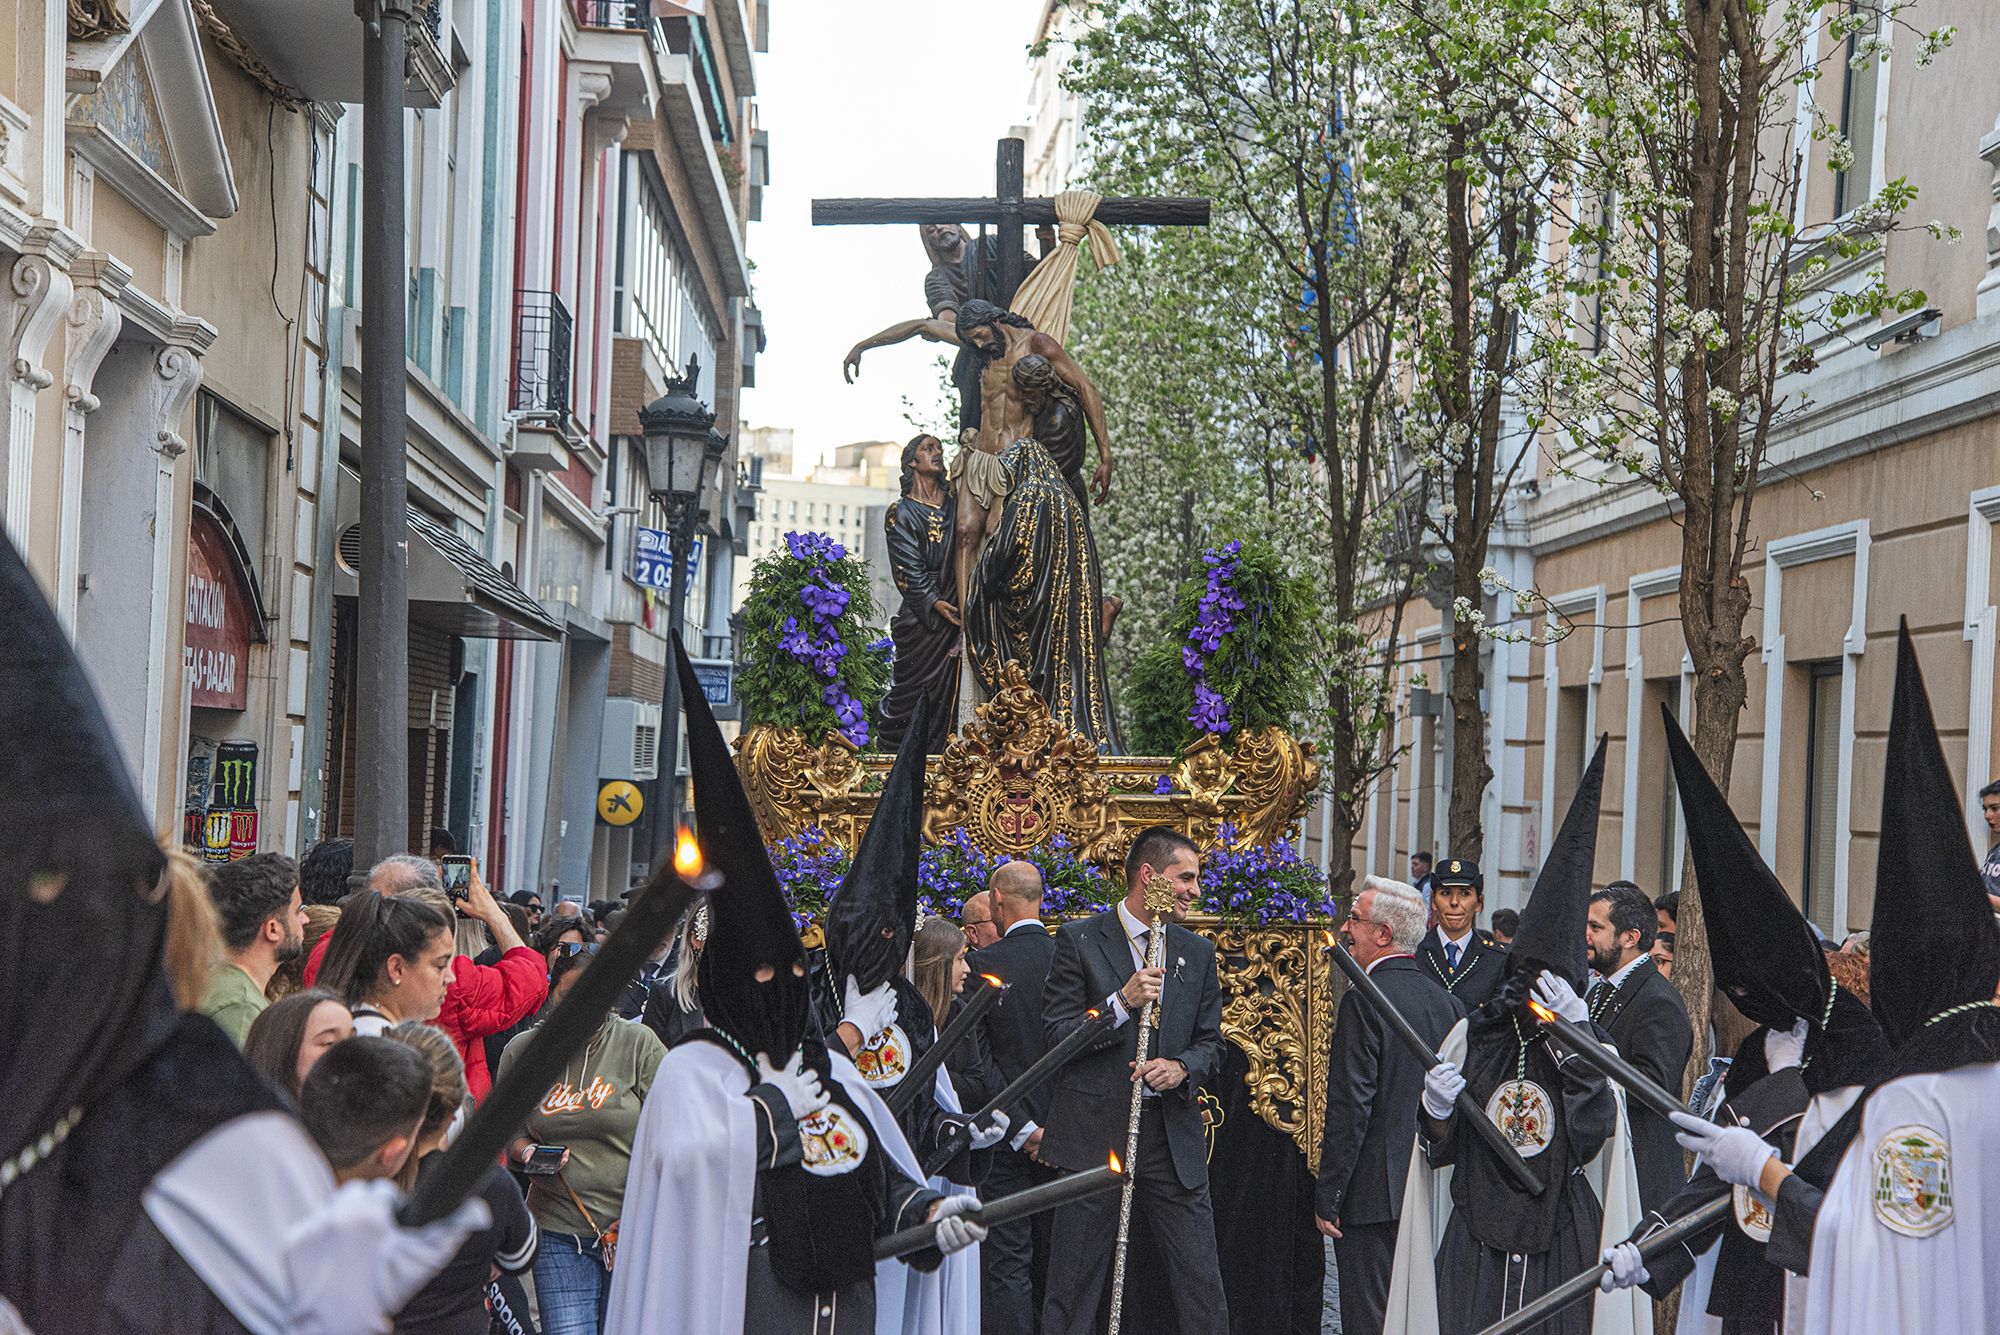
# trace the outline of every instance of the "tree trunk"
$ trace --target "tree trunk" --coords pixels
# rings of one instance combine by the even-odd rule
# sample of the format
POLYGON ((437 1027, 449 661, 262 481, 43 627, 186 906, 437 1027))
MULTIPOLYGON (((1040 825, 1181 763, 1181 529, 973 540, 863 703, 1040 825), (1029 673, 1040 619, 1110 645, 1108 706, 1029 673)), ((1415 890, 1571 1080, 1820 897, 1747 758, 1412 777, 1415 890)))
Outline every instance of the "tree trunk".
MULTIPOLYGON (((1452 777, 1449 804, 1449 846, 1436 854, 1480 863, 1483 858, 1483 796, 1493 774, 1487 759, 1486 716, 1482 701, 1482 640, 1472 620, 1452 617, 1452 665, 1450 695, 1452 714, 1452 777)), ((1469 599, 1471 608, 1479 609, 1483 595, 1476 565, 1455 559, 1453 582, 1455 599, 1469 599)), ((1485 869, 1490 880, 1493 869, 1485 869)))

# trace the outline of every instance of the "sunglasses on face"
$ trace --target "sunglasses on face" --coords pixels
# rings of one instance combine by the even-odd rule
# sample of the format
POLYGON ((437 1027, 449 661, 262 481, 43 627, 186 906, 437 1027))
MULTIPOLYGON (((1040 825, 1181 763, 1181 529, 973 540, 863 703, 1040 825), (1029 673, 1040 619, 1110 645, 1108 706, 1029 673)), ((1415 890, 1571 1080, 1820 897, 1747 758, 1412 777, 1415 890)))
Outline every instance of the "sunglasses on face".
POLYGON ((597 952, 599 948, 598 943, 570 942, 564 942, 557 945, 557 953, 562 956, 573 956, 579 954, 591 955, 597 952))

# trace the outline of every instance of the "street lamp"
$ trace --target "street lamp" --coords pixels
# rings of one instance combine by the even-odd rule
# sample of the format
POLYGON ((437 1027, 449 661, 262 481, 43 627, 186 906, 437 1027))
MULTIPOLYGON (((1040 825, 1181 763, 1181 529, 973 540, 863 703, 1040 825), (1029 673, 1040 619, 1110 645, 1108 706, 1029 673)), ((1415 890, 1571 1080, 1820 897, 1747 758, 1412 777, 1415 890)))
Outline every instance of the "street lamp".
MULTIPOLYGON (((681 630, 685 617, 688 557, 696 531, 706 516, 701 506, 710 481, 727 453, 727 438, 714 430, 715 414, 695 396, 699 375, 698 357, 691 356, 684 376, 668 378, 666 393, 638 411, 644 438, 649 496, 665 510, 670 570, 668 625, 669 633, 681 630)), ((671 854, 679 822, 679 750, 680 682, 673 664, 669 660, 663 685, 661 728, 666 737, 664 779, 653 821, 652 863, 671 854)))

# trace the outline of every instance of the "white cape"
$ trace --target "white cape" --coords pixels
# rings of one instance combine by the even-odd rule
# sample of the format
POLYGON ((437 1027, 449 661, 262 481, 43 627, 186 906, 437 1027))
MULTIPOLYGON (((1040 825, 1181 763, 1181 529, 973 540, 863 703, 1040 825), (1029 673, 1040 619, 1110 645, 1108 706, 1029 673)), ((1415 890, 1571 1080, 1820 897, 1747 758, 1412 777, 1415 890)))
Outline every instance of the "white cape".
POLYGON ((639 1116, 622 1210, 617 1264, 612 1272, 606 1335, 650 1335, 664 1330, 693 1335, 737 1335, 745 1329, 747 1264, 754 1199, 757 1135, 748 1074, 734 1057, 711 1042, 685 1042, 668 1050, 639 1116))
MULTIPOLYGON (((876 1335, 977 1335, 979 1328, 980 1251, 976 1244, 946 1258, 938 1271, 926 1274, 897 1259, 876 1263, 876 1335)), ((923 1182, 922 1169, 892 1112, 841 1053, 832 1053, 834 1073, 877 1131, 877 1142, 900 1171, 913 1181, 923 1182)), ((937 1071, 936 1098, 949 1112, 961 1111, 945 1070, 937 1071)), ((927 1185, 946 1195, 971 1195, 972 1191, 935 1177, 927 1185)))
MULTIPOLYGON (((1846 1112, 1861 1094, 1862 1085, 1849 1085, 1835 1088, 1813 1096, 1801 1118, 1794 1142, 1792 1164, 1799 1162, 1846 1112)), ((1806 1277, 1787 1270, 1784 1275, 1785 1282, 1783 1335, 1803 1335, 1805 1320, 1806 1277)))
MULTIPOLYGON (((1439 1324, 1434 1261, 1452 1210, 1451 1167, 1431 1168, 1413 1136, 1411 1163, 1402 1204, 1396 1252, 1383 1335, 1439 1335, 1439 1324)), ((1638 1225, 1641 1213, 1622 1088, 1611 1083, 1619 1105, 1614 1132, 1586 1169, 1587 1181, 1604 1207, 1599 1251, 1627 1238, 1638 1225)), ((1652 1335, 1652 1300, 1637 1287, 1609 1294, 1597 1293, 1593 1300, 1593 1335, 1652 1335)), ((1460 1019, 1447 1036, 1439 1054, 1454 1065, 1463 1063, 1467 1042, 1467 1022, 1460 1019)))
POLYGON ((2000 1064, 1984 1063, 1937 1074, 1901 1077, 1878 1088, 1868 1101, 1860 1130, 1832 1179, 1817 1221, 1806 1285, 1804 1335, 1936 1335, 1943 1332, 1989 1332, 2000 1328, 2000 1270, 1986 1251, 1985 1208, 1990 1184, 2000 1190, 2000 1136, 1992 1117, 2000 1098, 2000 1064), (1913 1181, 1925 1189, 1914 1202, 1907 1193, 1913 1181))

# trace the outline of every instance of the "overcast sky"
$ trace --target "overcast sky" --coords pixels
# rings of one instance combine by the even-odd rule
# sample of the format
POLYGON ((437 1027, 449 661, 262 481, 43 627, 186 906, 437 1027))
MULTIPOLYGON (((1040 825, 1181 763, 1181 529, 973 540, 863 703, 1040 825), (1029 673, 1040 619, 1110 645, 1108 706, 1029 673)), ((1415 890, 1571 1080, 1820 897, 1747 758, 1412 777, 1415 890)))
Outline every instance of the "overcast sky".
POLYGON ((991 195, 995 141, 1026 116, 1029 76, 1026 53, 1040 0, 941 3, 937 0, 780 0, 772 6, 770 50, 758 57, 758 117, 770 134, 771 183, 764 192, 763 220, 748 228, 756 300, 763 313, 768 344, 757 365, 758 386, 743 393, 743 416, 748 425, 793 427, 803 456, 853 440, 905 438, 904 395, 928 404, 937 397, 936 345, 918 341, 868 353, 857 384, 844 384, 839 361, 853 342, 899 320, 928 315, 921 294, 926 265, 914 226, 812 228, 809 203, 817 196, 991 195))

